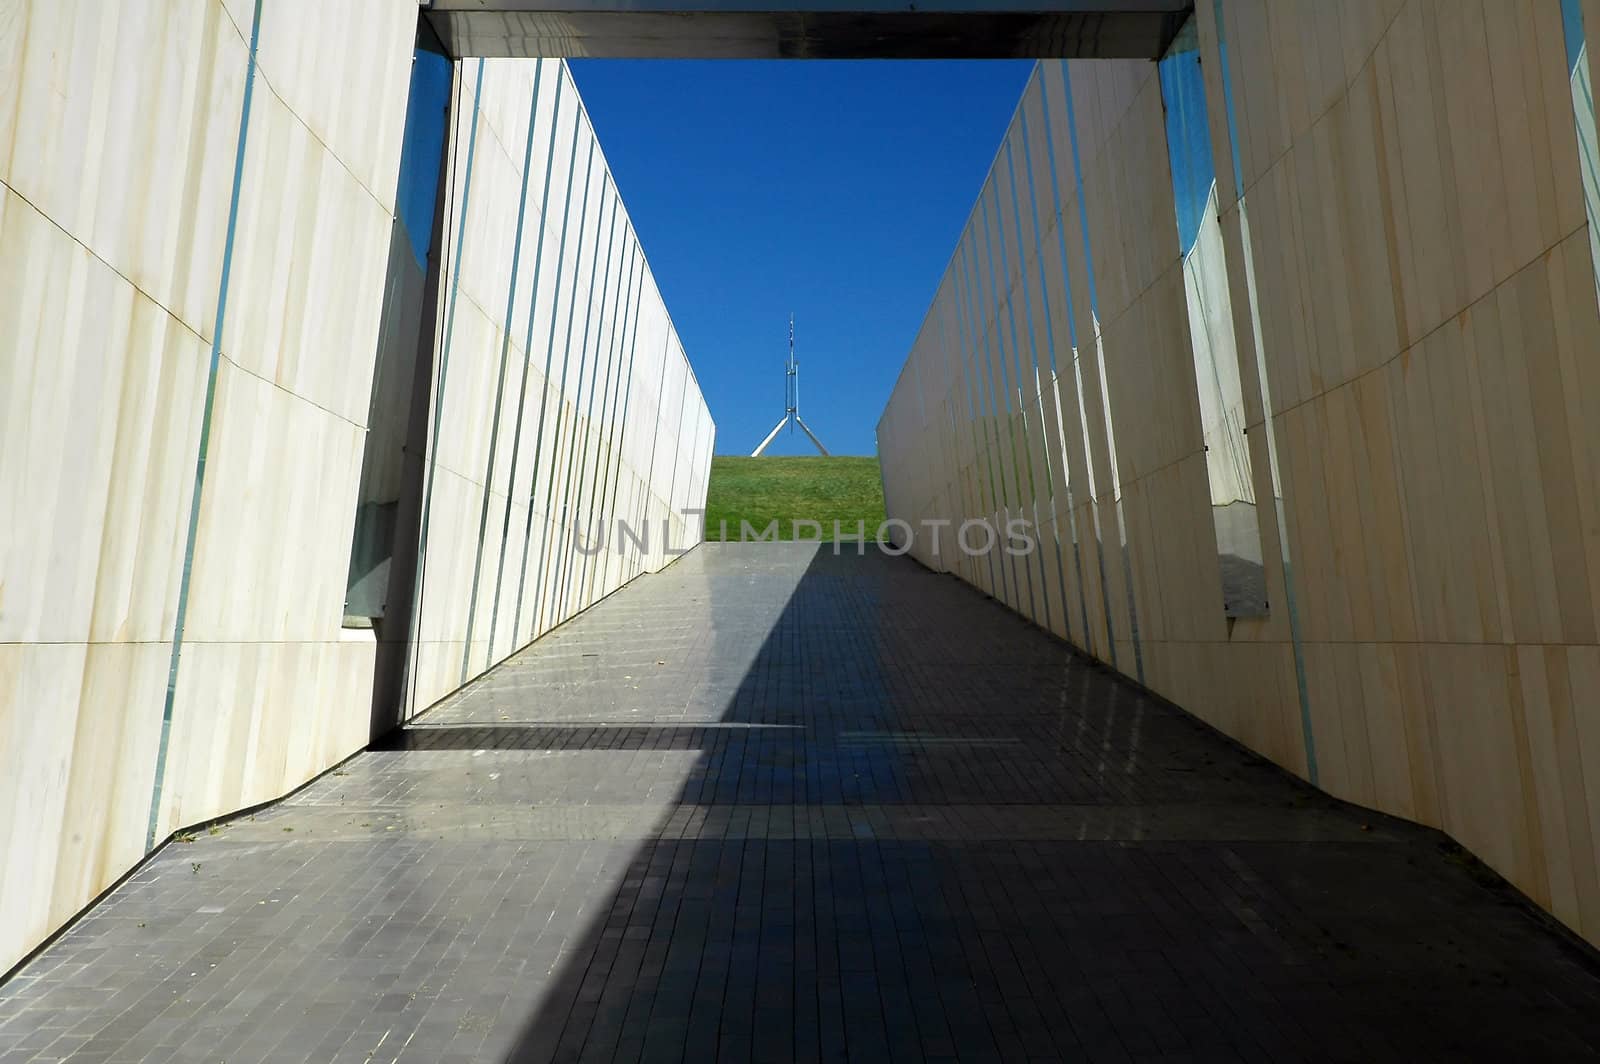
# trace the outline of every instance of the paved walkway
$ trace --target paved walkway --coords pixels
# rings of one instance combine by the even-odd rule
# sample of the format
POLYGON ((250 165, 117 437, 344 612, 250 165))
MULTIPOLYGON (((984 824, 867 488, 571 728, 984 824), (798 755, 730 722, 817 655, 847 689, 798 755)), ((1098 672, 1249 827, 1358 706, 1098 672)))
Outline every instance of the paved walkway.
POLYGON ((0 1060, 177 1061, 813 1060, 1347 1060, 1574 1059, 1600 1047, 1600 981, 1594 961, 1504 888, 1484 881, 1429 833, 1332 804, 1175 711, 1147 699, 966 587, 899 558, 834 556, 803 544, 701 547, 660 576, 641 579, 437 708, 383 750, 366 754, 270 811, 166 850, 0 991, 0 1060))

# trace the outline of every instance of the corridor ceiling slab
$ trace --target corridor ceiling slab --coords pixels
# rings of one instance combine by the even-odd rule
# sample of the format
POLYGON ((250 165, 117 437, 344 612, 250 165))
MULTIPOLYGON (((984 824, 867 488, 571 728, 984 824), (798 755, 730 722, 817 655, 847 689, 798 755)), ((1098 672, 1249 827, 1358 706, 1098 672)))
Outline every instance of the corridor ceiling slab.
POLYGON ((1159 58, 1193 5, 1191 0, 1070 0, 1025 4, 1012 0, 941 0, 912 4, 809 0, 780 4, 767 0, 699 0, 691 6, 672 0, 422 0, 426 16, 453 57, 772 58, 864 59, 869 58, 1159 58))

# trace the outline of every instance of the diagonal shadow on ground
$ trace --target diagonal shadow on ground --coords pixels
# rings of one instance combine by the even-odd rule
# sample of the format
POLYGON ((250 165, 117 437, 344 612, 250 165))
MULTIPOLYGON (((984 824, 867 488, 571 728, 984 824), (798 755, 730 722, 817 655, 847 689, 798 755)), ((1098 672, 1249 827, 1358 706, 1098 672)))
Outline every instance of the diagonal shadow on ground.
POLYGON ((1333 802, 1085 659, 967 586, 902 559, 771 543, 703 545, 661 573, 630 585, 440 704, 409 728, 276 806, 161 853, 0 990, 0 1059, 461 1062, 490 1060, 1549 1059, 1591 1056, 1600 1044, 1600 985, 1593 953, 1426 831, 1333 802))
MULTIPOLYGON (((507 1059, 542 1060, 1240 1059, 1481 1057, 1587 1052, 1600 1043, 1600 992, 1590 955, 1441 853, 1437 835, 1342 807, 1096 667, 970 589, 894 558, 751 546, 713 548, 706 563, 789 571, 804 558, 787 602, 735 687, 699 686, 687 709, 696 718, 721 698, 720 722, 773 729, 694 733, 700 756, 580 938, 572 940, 507 1059)), ((709 662, 734 660, 747 627, 709 662)))

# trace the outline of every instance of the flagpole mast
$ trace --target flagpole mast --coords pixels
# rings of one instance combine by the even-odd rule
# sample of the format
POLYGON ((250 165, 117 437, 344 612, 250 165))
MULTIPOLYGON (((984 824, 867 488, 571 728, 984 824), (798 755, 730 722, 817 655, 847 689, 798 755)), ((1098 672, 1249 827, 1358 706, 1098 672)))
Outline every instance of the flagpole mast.
POLYGON ((791 312, 789 323, 788 352, 785 367, 785 408, 783 416, 752 453, 751 457, 760 457, 782 429, 788 424, 792 432, 797 425, 823 457, 830 456, 829 452, 799 416, 798 362, 795 354, 794 337, 794 316, 791 312))

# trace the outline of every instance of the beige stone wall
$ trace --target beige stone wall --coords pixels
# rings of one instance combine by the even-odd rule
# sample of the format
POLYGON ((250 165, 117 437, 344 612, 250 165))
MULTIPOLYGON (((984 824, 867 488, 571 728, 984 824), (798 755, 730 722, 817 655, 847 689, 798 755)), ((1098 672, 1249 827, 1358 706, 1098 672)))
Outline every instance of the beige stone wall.
MULTIPOLYGON (((976 583, 1216 726, 1342 798, 1442 828, 1589 940, 1600 941, 1600 524, 1600 325, 1559 4, 1379 1, 1332 4, 1228 0, 1222 5, 1244 196, 1236 193, 1214 5, 1198 4, 1201 58, 1270 612, 1263 619, 1224 617, 1157 66, 1129 61, 1040 64, 878 429, 891 515, 910 520, 1039 512, 1047 545, 1034 559, 971 560, 916 540, 918 557, 976 583), (1257 334, 1266 375, 1291 566, 1285 570, 1257 361, 1257 334), (1069 142, 1075 132, 1083 180, 1082 215, 1069 142), (1034 373, 1026 320, 1030 305, 1041 370, 1034 373), (1015 232, 1012 177, 1023 214, 1040 213, 1015 232), (1053 330, 1056 373, 1050 373, 1045 333, 1053 330)), ((1600 31, 1600 9, 1588 2, 1590 33, 1600 31)))
MULTIPOLYGON (((368 741, 375 654, 372 631, 341 627, 417 17, 415 0, 264 0, 212 412, 167 750, 160 748, 233 188, 254 11, 252 0, 0 0, 0 970, 9 966, 145 855, 160 771, 153 837, 283 794, 368 741)), ((567 526, 536 496, 536 536, 576 525, 583 536, 609 507, 663 515, 703 500, 713 426, 637 247, 633 302, 641 308, 630 405, 584 405, 592 388, 616 399, 629 392, 610 322, 589 342, 612 374, 551 399, 571 409, 560 434, 528 413, 519 446, 507 411, 497 425, 491 415, 534 63, 490 64, 466 228, 463 267, 439 446, 413 708, 459 685, 490 431, 502 434, 491 501, 504 504, 510 454, 521 449, 511 523, 520 546, 538 436, 584 489, 606 475, 615 495, 581 494, 567 526)), ((480 591, 469 677, 580 608, 637 574, 665 564, 657 536, 649 553, 610 550, 567 576, 570 543, 551 550, 562 577, 528 598, 520 627, 503 618, 492 649, 487 642, 489 600, 480 591)), ((602 303, 587 281, 591 253, 569 247, 566 261, 546 270, 534 311, 537 339, 550 312, 542 290, 579 273, 582 299, 602 303)), ((579 360, 580 339, 560 337, 554 363, 579 360)), ((545 92, 568 73, 554 62, 544 69, 545 92)), ((523 295, 514 332, 520 345, 530 299, 523 295)), ((503 506, 489 520, 496 561, 503 506)), ((529 395, 544 388, 542 346, 529 395)))
POLYGON ((459 113, 467 119, 478 97, 476 143, 468 120, 456 128, 439 348, 448 347, 422 592, 413 704, 423 707, 631 579, 671 561, 661 522, 668 521, 675 550, 698 544, 704 529, 682 512, 704 501, 714 427, 573 83, 561 61, 487 60, 477 88, 478 59, 461 63, 459 113), (617 519, 650 536, 648 552, 617 536, 617 519), (527 188, 521 249, 513 247, 523 187, 527 188), (527 149, 536 77, 538 92, 531 155, 527 149), (470 146, 474 159, 469 185, 464 164, 470 146))

